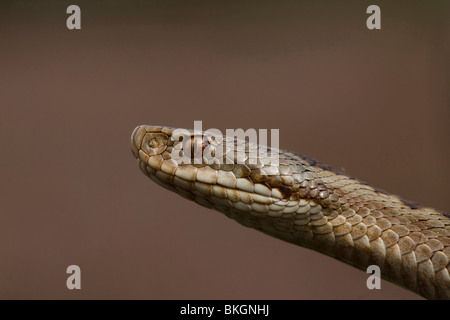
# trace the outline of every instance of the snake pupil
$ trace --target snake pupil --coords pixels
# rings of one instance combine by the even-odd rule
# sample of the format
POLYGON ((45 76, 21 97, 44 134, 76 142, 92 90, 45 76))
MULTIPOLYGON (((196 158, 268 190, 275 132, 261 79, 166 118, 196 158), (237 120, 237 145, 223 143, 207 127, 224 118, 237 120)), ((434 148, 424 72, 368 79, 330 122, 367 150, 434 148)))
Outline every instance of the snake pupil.
POLYGON ((202 136, 195 136, 191 138, 191 158, 193 159, 198 157, 201 158, 203 154, 203 152, 206 146, 203 140, 202 136))

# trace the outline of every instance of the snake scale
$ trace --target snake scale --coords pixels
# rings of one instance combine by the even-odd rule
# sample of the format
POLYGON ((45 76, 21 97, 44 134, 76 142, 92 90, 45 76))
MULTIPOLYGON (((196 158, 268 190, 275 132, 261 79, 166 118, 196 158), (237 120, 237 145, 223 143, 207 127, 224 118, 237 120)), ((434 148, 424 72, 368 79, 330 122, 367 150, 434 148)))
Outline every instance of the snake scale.
POLYGON ((131 138, 132 151, 142 172, 159 185, 203 206, 217 210, 241 224, 261 231, 269 235, 325 254, 364 270, 371 265, 379 266, 383 277, 428 299, 450 299, 450 215, 430 208, 426 208, 373 187, 357 179, 348 176, 305 156, 285 150, 266 148, 268 153, 257 153, 256 161, 248 161, 261 146, 235 137, 223 136, 220 143, 227 142, 235 148, 219 150, 217 138, 202 132, 188 130, 183 138, 175 134, 175 128, 141 125, 134 129, 131 138), (205 151, 208 147, 228 161, 212 162, 205 157, 200 162, 179 160, 188 149, 191 157, 205 151), (278 156, 278 162, 275 166, 264 158, 269 154, 278 156))

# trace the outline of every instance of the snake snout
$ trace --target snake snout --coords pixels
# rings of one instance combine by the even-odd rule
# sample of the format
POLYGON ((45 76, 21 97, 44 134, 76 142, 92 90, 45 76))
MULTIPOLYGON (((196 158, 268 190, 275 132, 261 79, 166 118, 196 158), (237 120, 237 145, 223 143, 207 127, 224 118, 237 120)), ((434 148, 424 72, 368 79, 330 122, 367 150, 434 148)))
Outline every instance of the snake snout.
POLYGON ((133 131, 131 137, 131 149, 133 154, 135 158, 139 158, 139 149, 140 151, 142 145, 142 141, 146 133, 145 126, 141 125, 142 126, 137 126, 133 131))

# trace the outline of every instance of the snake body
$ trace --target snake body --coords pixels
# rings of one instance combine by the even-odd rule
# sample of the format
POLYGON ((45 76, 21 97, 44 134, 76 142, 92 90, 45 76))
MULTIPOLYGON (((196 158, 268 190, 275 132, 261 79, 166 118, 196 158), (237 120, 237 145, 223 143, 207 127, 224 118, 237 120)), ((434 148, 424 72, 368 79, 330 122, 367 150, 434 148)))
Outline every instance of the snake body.
POLYGON ((450 215, 431 208, 426 208, 373 187, 359 180, 333 170, 329 167, 302 155, 283 150, 268 149, 269 154, 279 156, 277 165, 269 164, 264 153, 257 156, 256 162, 249 161, 250 152, 259 150, 262 146, 223 135, 222 142, 226 141, 235 147, 233 152, 223 152, 223 157, 231 161, 209 163, 205 157, 200 163, 181 163, 174 155, 183 156, 183 145, 192 147, 192 153, 203 152, 208 145, 214 146, 215 138, 204 132, 187 131, 191 140, 187 142, 175 135, 175 128, 143 125, 135 129, 131 137, 132 151, 142 172, 161 186, 203 206, 217 210, 241 224, 261 231, 269 235, 328 255, 364 270, 371 265, 378 265, 383 277, 428 299, 450 299, 450 215))

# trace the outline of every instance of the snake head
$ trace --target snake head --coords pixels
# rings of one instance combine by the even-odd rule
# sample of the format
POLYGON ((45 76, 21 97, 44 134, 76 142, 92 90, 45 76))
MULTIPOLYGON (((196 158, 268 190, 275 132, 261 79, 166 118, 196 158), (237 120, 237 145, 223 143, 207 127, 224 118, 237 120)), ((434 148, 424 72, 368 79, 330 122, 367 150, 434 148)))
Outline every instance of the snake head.
POLYGON ((213 208, 230 216, 244 225, 260 228, 264 219, 278 218, 291 212, 296 208, 289 206, 300 197, 297 191, 300 187, 300 182, 305 180, 310 174, 307 163, 298 158, 294 164, 289 153, 285 152, 279 154, 278 151, 240 139, 209 131, 201 132, 190 130, 156 126, 141 125, 134 130, 131 137, 132 152, 136 159, 142 172, 158 184, 206 207, 213 208), (269 155, 281 156, 279 165, 271 164, 269 155))

